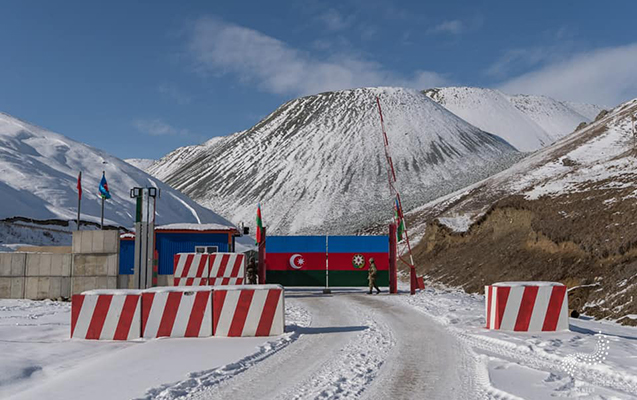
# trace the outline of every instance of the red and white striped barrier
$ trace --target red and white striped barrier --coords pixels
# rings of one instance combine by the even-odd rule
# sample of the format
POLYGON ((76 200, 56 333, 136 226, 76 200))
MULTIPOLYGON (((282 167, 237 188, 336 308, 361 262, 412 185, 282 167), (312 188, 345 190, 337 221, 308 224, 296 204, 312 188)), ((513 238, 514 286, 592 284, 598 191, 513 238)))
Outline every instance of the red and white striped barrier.
POLYGON ((279 285, 251 285, 249 286, 220 286, 214 288, 213 297, 213 328, 214 336, 230 337, 273 336, 283 334, 284 330, 284 306, 283 287, 279 285))
POLYGON ((208 284, 209 268, 209 254, 193 253, 177 253, 174 258, 174 286, 203 286, 208 284))
POLYGON ((240 285, 244 284, 245 274, 245 255, 237 253, 211 253, 209 256, 209 260, 210 270, 208 284, 213 286, 240 285))
POLYGON ((502 282, 489 286, 485 286, 486 302, 487 329, 526 332, 534 332, 568 330, 569 326, 568 319, 568 298, 566 288, 563 284, 551 282, 502 282))
POLYGON ((141 291, 129 290, 93 290, 72 296, 71 331, 71 338, 106 340, 131 340, 140 338, 141 330, 141 291))
POLYGON ((172 337, 207 337, 212 336, 212 291, 210 287, 159 287, 145 290, 142 294, 141 330, 143 338, 172 337))

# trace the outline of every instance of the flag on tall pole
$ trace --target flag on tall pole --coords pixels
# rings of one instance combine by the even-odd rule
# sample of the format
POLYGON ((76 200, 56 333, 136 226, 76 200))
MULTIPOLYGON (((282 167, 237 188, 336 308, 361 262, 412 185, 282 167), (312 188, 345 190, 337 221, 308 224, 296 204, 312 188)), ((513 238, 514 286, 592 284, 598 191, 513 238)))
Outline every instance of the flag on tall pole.
POLYGON ((397 241, 399 242, 403 240, 403 236, 405 229, 402 210, 401 211, 400 204, 397 197, 396 196, 395 203, 395 214, 396 224, 397 230, 396 228, 397 241))
POLYGON ((257 206, 256 227, 257 225, 256 232, 256 244, 260 244, 262 240, 263 234, 263 227, 261 213, 260 203, 259 202, 257 206))
POLYGON ((78 199, 78 205, 77 226, 77 230, 80 230, 80 219, 81 207, 82 189, 81 182, 82 172, 80 171, 78 175, 77 181, 78 199))
POLYGON ((103 175, 99 185, 99 194, 102 200, 101 205, 101 229, 103 229, 104 223, 104 203, 106 199, 110 199, 111 195, 108 186, 105 176, 105 171, 103 171, 103 175))

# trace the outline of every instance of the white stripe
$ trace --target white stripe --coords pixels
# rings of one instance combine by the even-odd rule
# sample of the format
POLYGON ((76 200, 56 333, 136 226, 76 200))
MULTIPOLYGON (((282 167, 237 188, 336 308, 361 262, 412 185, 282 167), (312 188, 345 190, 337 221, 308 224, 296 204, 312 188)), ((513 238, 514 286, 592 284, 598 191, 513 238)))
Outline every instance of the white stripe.
POLYGON ((489 302, 490 298, 489 293, 489 286, 485 286, 485 292, 484 290, 485 296, 485 309, 486 329, 490 329, 489 307, 489 302))
POLYGON ((552 291, 552 286, 539 286, 538 291, 535 302, 528 329, 529 332, 541 332, 547 313, 548 306, 550 299, 552 291))
POLYGON ((157 337, 158 329, 165 309, 168 296, 168 292, 159 292, 154 294, 154 295, 143 335, 144 338, 153 338, 157 337))
POLYGON ((271 336, 280 335, 284 333, 284 328, 285 324, 284 317, 284 294, 282 290, 280 292, 279 300, 277 304, 275 313, 273 321, 269 335, 271 336))
POLYGON ((126 295, 113 295, 104 323, 99 339, 104 340, 112 340, 119 321, 120 319, 126 295))
POLYGON ((174 271, 174 276, 176 277, 180 277, 183 273, 188 255, 186 254, 178 254, 178 262, 176 267, 174 271))
POLYGON ((133 319, 129 331, 128 335, 127 340, 138 339, 141 337, 141 295, 136 304, 133 319))
POLYGON ((210 273, 209 277, 217 277, 219 273, 219 269, 221 264, 222 256, 221 254, 211 254, 209 259, 213 261, 210 263, 211 267, 210 273))
POLYGON ((524 287, 511 287, 510 290, 505 310, 500 327, 501 330, 509 330, 513 331, 515 326, 516 321, 519 313, 519 310, 524 290, 524 287))
POLYGON ((219 318, 219 320, 215 334, 215 336, 228 336, 230 326, 234 318, 236 312, 238 301, 241 291, 236 291, 227 291, 225 299, 219 318))
POLYGON ((569 328, 568 302, 568 292, 566 292, 564 296, 562 304, 560 308, 560 312, 558 322, 556 328, 556 330, 568 330, 569 328))
POLYGON ((491 311, 490 329, 495 329, 495 327, 497 304, 496 300, 497 298, 497 287, 492 287, 491 311))
POLYGON ((269 291, 267 290, 255 290, 250 304, 242 334, 241 336, 252 337, 256 335, 256 331, 262 314, 263 314, 265 302, 269 291))
POLYGON ((176 315, 174 324, 171 332, 169 337, 184 337, 190 315, 191 315, 195 297, 195 292, 191 292, 190 291, 191 295, 186 295, 185 292, 181 292, 179 297, 181 297, 178 309, 176 315))
POLYGON ((82 305, 76 324, 76 326, 73 335, 74 338, 80 338, 85 339, 87 334, 88 328, 90 324, 96 305, 98 296, 94 295, 83 295, 84 299, 82 305))
POLYGON ((210 292, 209 295, 205 310, 204 315, 201 326, 199 332, 199 337, 208 337, 212 336, 212 328, 213 324, 212 319, 212 298, 213 292, 210 292))

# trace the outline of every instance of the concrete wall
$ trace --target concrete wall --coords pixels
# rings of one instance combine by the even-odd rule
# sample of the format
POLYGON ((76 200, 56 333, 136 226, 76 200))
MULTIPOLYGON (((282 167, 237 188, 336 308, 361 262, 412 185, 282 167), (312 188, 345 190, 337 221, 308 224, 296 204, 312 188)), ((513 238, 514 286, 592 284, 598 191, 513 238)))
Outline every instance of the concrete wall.
POLYGON ((71 294, 78 294, 86 290, 101 289, 116 289, 118 285, 119 259, 119 231, 109 230, 103 231, 99 230, 97 231, 81 231, 73 233, 72 251, 73 253, 73 265, 71 285, 71 294))
POLYGON ((36 253, 32 252, 0 253, 0 298, 53 299, 68 298, 73 294, 78 294, 86 290, 99 289, 114 289, 118 287, 119 251, 119 231, 80 231, 73 233, 72 255, 57 251, 36 253))
POLYGON ((19 299, 24 297, 26 262, 26 254, 10 253, 0 253, 0 298, 19 299))

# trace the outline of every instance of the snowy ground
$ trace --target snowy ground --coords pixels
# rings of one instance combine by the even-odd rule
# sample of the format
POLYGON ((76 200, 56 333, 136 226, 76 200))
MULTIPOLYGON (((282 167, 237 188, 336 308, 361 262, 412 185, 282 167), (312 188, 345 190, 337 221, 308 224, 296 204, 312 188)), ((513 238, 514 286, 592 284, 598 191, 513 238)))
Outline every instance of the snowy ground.
POLYGON ((0 398, 31 399, 130 399, 214 399, 233 398, 334 399, 338 398, 517 399, 577 398, 596 399, 627 399, 637 395, 637 328, 623 327, 613 323, 571 319, 571 332, 536 334, 489 332, 484 329, 484 297, 453 290, 428 288, 414 296, 365 295, 360 289, 335 290, 333 295, 326 296, 315 290, 288 290, 286 296, 286 334, 276 338, 196 339, 164 339, 123 343, 69 340, 70 304, 46 301, 0 300, 0 398), (582 355, 593 354, 601 341, 609 349, 587 365, 582 355))

